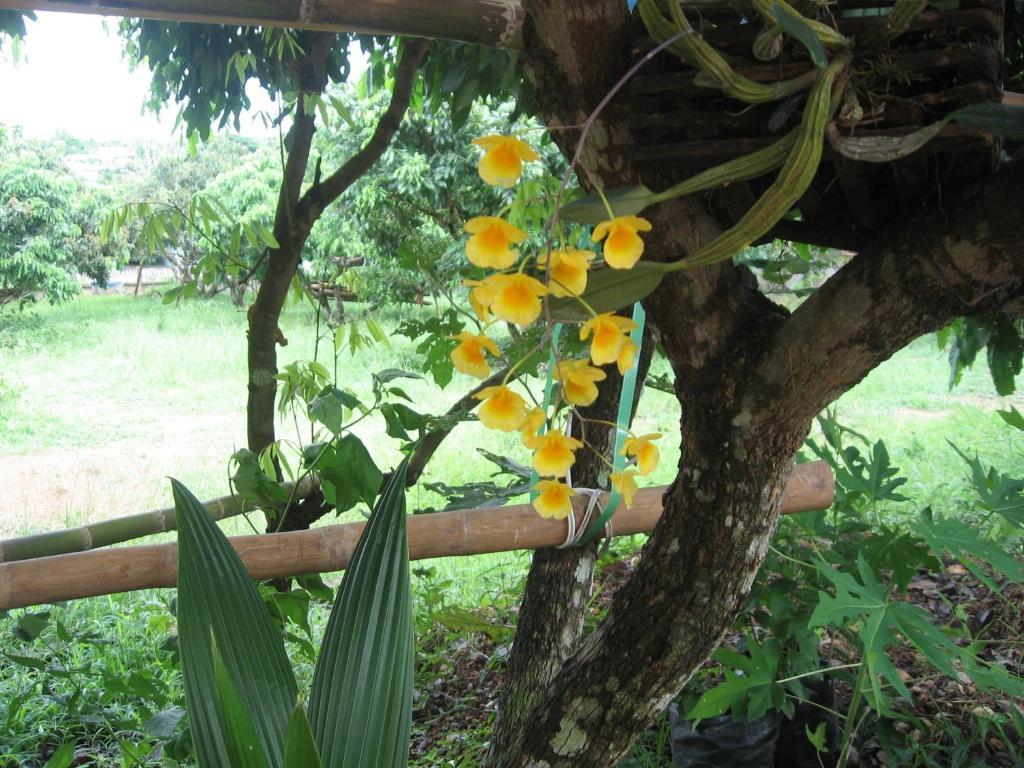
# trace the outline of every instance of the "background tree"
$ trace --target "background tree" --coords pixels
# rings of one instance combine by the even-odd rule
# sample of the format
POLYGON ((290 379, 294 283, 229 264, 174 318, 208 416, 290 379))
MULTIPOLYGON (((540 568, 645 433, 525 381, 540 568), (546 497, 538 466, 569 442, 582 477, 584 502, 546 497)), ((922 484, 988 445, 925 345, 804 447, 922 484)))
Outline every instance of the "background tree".
POLYGON ((102 241, 98 234, 104 209, 111 199, 104 191, 88 189, 71 180, 70 174, 55 151, 35 142, 22 141, 18 135, 9 136, 5 129, 0 134, 0 226, 0 305, 31 302, 38 294, 53 303, 67 300, 80 291, 80 276, 103 284, 111 269, 126 261, 127 254, 123 240, 102 241))
MULTIPOLYGON (((318 167, 304 190, 317 119, 328 83, 344 80, 348 73, 348 48, 353 38, 319 33, 293 33, 285 31, 125 21, 122 28, 128 54, 152 69, 152 107, 158 108, 172 99, 180 103, 180 118, 192 132, 206 138, 215 122, 222 127, 233 121, 237 124, 242 111, 250 105, 244 87, 253 78, 281 103, 280 121, 291 124, 282 142, 283 164, 272 230, 264 258, 260 259, 261 281, 249 314, 247 432, 249 449, 258 454, 275 441, 275 415, 278 319, 314 223, 329 206, 384 153, 411 100, 414 78, 427 44, 419 40, 406 44, 396 69, 392 98, 367 143, 330 174, 318 167)), ((308 525, 309 520, 286 515, 285 527, 308 525)), ((277 530, 279 521, 271 518, 269 528, 277 530)))

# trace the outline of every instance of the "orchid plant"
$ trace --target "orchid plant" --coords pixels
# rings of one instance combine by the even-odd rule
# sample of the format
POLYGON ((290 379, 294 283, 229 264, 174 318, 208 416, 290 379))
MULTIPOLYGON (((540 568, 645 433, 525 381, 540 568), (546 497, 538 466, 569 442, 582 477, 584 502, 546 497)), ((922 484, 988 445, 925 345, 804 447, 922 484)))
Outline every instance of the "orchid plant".
MULTIPOLYGON (((558 385, 553 408, 536 397, 526 386, 522 395, 508 384, 522 361, 513 364, 501 384, 482 389, 474 396, 481 401, 479 418, 486 428, 519 433, 524 447, 532 452, 532 465, 542 479, 534 487, 533 507, 542 517, 561 519, 571 514, 574 489, 564 480, 576 460, 576 452, 589 446, 584 427, 590 420, 580 414, 578 408, 591 405, 598 397, 598 384, 608 378, 602 367, 614 365, 622 376, 636 364, 637 346, 629 335, 637 327, 634 321, 611 312, 598 312, 586 299, 589 271, 599 261, 597 252, 562 244, 555 248, 550 239, 540 253, 522 253, 518 246, 528 240, 529 234, 500 216, 477 216, 466 222, 466 257, 473 266, 492 271, 480 280, 465 280, 479 333, 464 331, 453 338, 460 343, 450 354, 454 368, 467 375, 486 380, 491 374, 488 357, 501 357, 500 347, 486 332, 499 320, 523 328, 540 321, 549 325, 537 347, 551 346, 553 364, 552 378, 558 385), (589 318, 579 324, 579 339, 590 344, 587 358, 560 358, 550 312, 544 306, 551 298, 576 300, 589 318), (579 439, 566 433, 569 413, 584 426, 579 439)), ((651 223, 638 215, 616 216, 605 200, 608 218, 594 226, 591 241, 602 244, 602 264, 614 270, 632 270, 644 254, 644 241, 640 233, 651 231, 651 223)), ((477 168, 484 183, 510 189, 520 181, 524 163, 537 161, 540 155, 526 142, 516 136, 490 135, 473 140, 484 151, 477 168)), ((637 489, 637 476, 654 473, 659 461, 658 434, 630 435, 623 445, 622 454, 636 459, 636 467, 616 472, 608 457, 599 456, 610 469, 610 482, 629 508, 637 489)), ((558 223, 556 213, 549 225, 558 223)))

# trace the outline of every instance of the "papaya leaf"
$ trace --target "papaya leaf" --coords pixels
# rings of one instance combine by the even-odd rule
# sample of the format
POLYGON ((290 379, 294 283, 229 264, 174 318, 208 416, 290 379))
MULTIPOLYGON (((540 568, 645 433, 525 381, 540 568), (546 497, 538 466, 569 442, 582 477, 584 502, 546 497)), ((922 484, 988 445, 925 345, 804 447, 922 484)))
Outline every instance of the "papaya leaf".
POLYGON ((934 551, 939 552, 945 551, 958 560, 977 578, 996 594, 1001 594, 998 583, 988 575, 984 569, 978 566, 977 559, 986 562, 1007 578, 1018 583, 1024 583, 1024 567, 1001 547, 981 539, 975 530, 955 519, 933 519, 930 509, 925 509, 917 522, 912 525, 912 529, 928 542, 934 551))
POLYGON ((980 506, 985 510, 1000 515, 1015 525, 1024 528, 1024 481, 1001 472, 994 467, 987 467, 976 454, 973 458, 962 451, 954 444, 950 442, 952 447, 971 468, 971 482, 980 499, 980 506))
POLYGON ((315 740, 325 768, 404 768, 408 759, 414 653, 406 517, 405 482, 408 458, 395 469, 375 506, 339 590, 339 595, 331 614, 314 675, 309 710, 315 740))
POLYGON ((199 501, 180 482, 171 479, 178 525, 178 644, 191 732, 198 761, 205 768, 235 768, 226 738, 227 727, 217 703, 220 698, 216 682, 212 637, 217 637, 217 647, 224 669, 237 687, 240 700, 251 719, 259 745, 272 768, 282 765, 286 731, 297 694, 297 687, 282 640, 240 558, 199 501))
POLYGON ((1009 425, 1018 430, 1024 431, 1024 414, 1021 414, 1015 407, 1011 405, 1010 409, 1005 411, 997 410, 996 413, 1009 425))
POLYGON ((898 694, 909 700, 912 696, 886 652, 888 647, 899 643, 901 636, 939 671, 955 680, 957 672, 954 662, 958 660, 965 664, 973 664, 972 659, 932 623, 930 615, 919 606, 891 599, 886 587, 872 570, 864 558, 859 555, 857 576, 835 570, 823 561, 816 562, 815 567, 834 587, 835 597, 819 591, 819 601, 809 621, 810 626, 843 626, 858 620, 863 622, 858 635, 863 646, 863 660, 867 667, 875 702, 883 702, 882 681, 887 681, 898 694))
POLYGON ((781 705, 785 695, 784 689, 776 683, 780 654, 777 642, 770 639, 762 645, 757 644, 749 634, 745 640, 749 656, 737 653, 727 648, 719 648, 713 656, 714 660, 726 666, 725 681, 704 693, 695 705, 686 715, 686 719, 697 720, 717 716, 731 710, 736 716, 754 719, 781 705))

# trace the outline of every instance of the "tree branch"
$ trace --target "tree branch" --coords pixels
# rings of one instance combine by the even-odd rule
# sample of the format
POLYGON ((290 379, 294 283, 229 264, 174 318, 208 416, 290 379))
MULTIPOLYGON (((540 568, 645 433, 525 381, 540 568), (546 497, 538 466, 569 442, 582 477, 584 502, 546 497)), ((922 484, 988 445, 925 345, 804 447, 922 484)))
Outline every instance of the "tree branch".
POLYGON ((779 327, 755 373, 767 386, 760 390, 777 400, 784 396, 795 412, 767 414, 757 403, 747 404, 751 411, 768 419, 810 419, 840 394, 861 380, 868 372, 918 336, 939 329, 956 317, 996 310, 1024 295, 1024 247, 1021 243, 1020 199, 1024 191, 1024 164, 1014 162, 939 210, 927 211, 912 222, 880 238, 831 277, 779 327))
POLYGON ((501 384, 508 373, 507 367, 496 372, 468 392, 453 405, 441 419, 445 426, 438 427, 426 434, 420 444, 412 454, 407 467, 407 486, 412 487, 418 480, 427 464, 441 444, 463 417, 469 414, 480 402, 474 396, 485 388, 501 384))
POLYGON ((383 155, 398 129, 410 103, 417 71, 430 45, 429 41, 421 39, 405 39, 404 52, 398 68, 389 105, 378 121, 373 134, 367 144, 357 152, 337 170, 321 182, 310 187, 298 203, 300 218, 307 220, 315 220, 323 210, 341 195, 383 155))

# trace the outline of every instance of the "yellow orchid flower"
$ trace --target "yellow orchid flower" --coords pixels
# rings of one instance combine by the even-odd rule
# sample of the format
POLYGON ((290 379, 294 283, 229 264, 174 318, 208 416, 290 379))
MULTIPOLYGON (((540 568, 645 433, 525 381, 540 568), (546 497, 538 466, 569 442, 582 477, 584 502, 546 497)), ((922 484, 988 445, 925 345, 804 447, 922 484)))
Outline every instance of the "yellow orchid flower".
POLYGON ((461 343, 451 352, 450 357, 456 369, 465 374, 481 379, 485 379, 490 375, 491 371, 486 359, 485 350, 495 356, 500 356, 500 351, 496 343, 485 335, 468 332, 463 332, 449 338, 456 339, 461 343))
POLYGON ((631 338, 627 337, 620 350, 616 360, 618 370, 620 375, 624 375, 628 370, 634 366, 638 348, 631 338))
POLYGON ((642 217, 634 216, 621 216, 599 223, 595 228, 592 236, 593 242, 599 242, 607 236, 604 246, 604 259, 608 266, 618 269, 631 269, 640 258, 644 250, 644 243, 637 233, 650 231, 652 227, 651 223, 642 217))
POLYGON ((597 256, 593 251, 583 250, 569 247, 555 250, 548 255, 541 255, 537 262, 541 268, 547 267, 550 255, 550 293, 557 297, 579 296, 586 290, 589 262, 597 256))
POLYGON ((466 222, 464 230, 471 235, 466 246, 467 257, 472 264, 483 268, 504 269, 511 267, 519 258, 519 251, 510 247, 527 239, 527 233, 498 217, 483 216, 472 218, 466 222))
POLYGON ((480 321, 486 323, 490 321, 492 316, 490 307, 494 299, 494 291, 493 286, 489 285, 486 281, 468 280, 464 280, 463 285, 470 287, 469 298, 470 303, 475 313, 480 321))
POLYGON ((610 479, 613 489, 619 493, 623 500, 627 508, 631 508, 635 496, 638 490, 638 487, 635 480, 637 473, 635 469, 627 469, 620 473, 611 473, 610 479))
POLYGON ((616 362, 623 346, 628 338, 627 334, 637 327, 635 322, 627 318, 618 316, 611 312, 605 312, 594 317, 583 324, 578 335, 583 342, 593 334, 593 339, 591 343, 591 359, 595 365, 604 365, 616 362))
POLYGON ((504 385, 485 388, 475 395, 476 399, 483 401, 478 413, 480 420, 487 428, 510 432, 518 430, 526 419, 527 411, 527 405, 523 398, 504 385))
POLYGON ((542 480, 532 489, 540 493, 532 503, 535 509, 541 517, 552 519, 563 519, 573 512, 571 498, 576 495, 574 490, 560 481, 542 480))
POLYGON ((553 430, 543 435, 524 439, 526 446, 534 450, 532 465, 541 476, 561 476, 566 474, 575 461, 574 452, 583 446, 582 442, 566 435, 562 432, 553 430))
POLYGON ((648 475, 656 469, 660 459, 660 452, 657 446, 652 442, 662 437, 661 433, 653 433, 635 437, 627 438, 620 453, 625 456, 636 456, 638 464, 639 474, 648 475))
POLYGON ((492 293, 493 298, 490 304, 490 311, 497 317, 502 320, 524 326, 528 325, 538 318, 542 309, 540 297, 547 294, 547 288, 538 279, 519 273, 490 275, 483 282, 492 293))
POLYGON ((489 135, 474 139, 473 143, 485 151, 478 165, 479 176, 488 184, 507 188, 513 187, 520 178, 523 161, 539 161, 539 155, 525 142, 515 137, 502 135, 489 135))
POLYGON ((526 417, 520 429, 524 442, 528 439, 536 435, 538 431, 547 419, 544 410, 535 406, 527 412, 526 417))
POLYGON ((553 378, 561 383, 564 396, 569 403, 579 406, 588 406, 596 400, 598 393, 596 382, 606 379, 605 372, 588 364, 587 360, 562 360, 557 363, 553 378))

